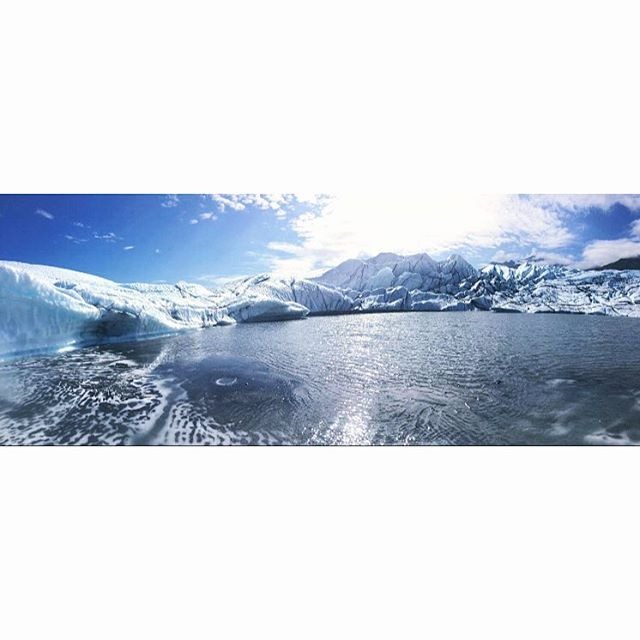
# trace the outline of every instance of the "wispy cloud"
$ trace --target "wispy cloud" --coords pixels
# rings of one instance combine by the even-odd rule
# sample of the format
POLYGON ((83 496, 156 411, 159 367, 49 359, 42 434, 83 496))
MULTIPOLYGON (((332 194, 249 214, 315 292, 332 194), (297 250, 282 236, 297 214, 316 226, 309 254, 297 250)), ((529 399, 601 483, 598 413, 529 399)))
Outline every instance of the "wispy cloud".
POLYGON ((179 197, 175 194, 167 194, 161 204, 162 207, 169 208, 177 207, 180 203, 179 197))
POLYGON ((218 219, 218 217, 215 213, 211 212, 204 212, 199 215, 200 220, 206 221, 207 220, 214 221, 218 219))
POLYGON ((78 238, 74 236, 68 234, 64 236, 65 238, 66 239, 76 244, 79 244, 87 242, 89 240, 82 238, 78 238))
POLYGON ((495 252, 489 261, 494 262, 520 261, 526 259, 532 260, 547 264, 562 265, 572 265, 575 261, 574 256, 548 251, 539 251, 537 248, 533 247, 524 251, 508 251, 501 249, 495 252))
POLYGON ((124 246, 123 249, 125 251, 129 251, 135 249, 135 246, 133 245, 126 245, 128 246, 124 246))
POLYGON ((107 242, 116 242, 124 239, 112 232, 110 232, 103 234, 96 233, 93 234, 94 239, 103 240, 107 242))
POLYGON ((548 194, 542 195, 530 195, 522 197, 530 200, 543 207, 574 212, 578 212, 591 209, 601 209, 606 211, 615 205, 620 204, 632 210, 640 210, 640 195, 634 194, 560 194, 556 195, 548 194))
POLYGON ((50 220, 54 219, 54 215, 43 209, 39 208, 35 210, 35 214, 44 218, 50 220))
POLYGON ((73 222, 73 226, 80 228, 90 228, 89 226, 84 224, 84 223, 77 221, 75 222, 73 222))
POLYGON ((199 223, 198 219, 194 218, 193 218, 188 222, 192 225, 195 225, 199 223))
POLYGON ((267 244, 267 248, 270 250, 287 254, 298 255, 304 254, 304 246, 292 243, 284 242, 272 241, 267 244))

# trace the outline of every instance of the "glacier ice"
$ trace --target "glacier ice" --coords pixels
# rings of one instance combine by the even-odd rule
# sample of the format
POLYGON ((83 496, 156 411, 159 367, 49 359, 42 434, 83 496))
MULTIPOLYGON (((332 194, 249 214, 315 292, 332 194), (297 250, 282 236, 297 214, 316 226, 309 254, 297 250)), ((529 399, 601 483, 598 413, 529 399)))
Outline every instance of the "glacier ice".
POLYGON ((253 292, 238 297, 230 291, 215 292, 200 285, 180 282, 174 285, 137 283, 119 284, 103 278, 60 268, 0 261, 0 355, 59 348, 118 339, 147 337, 212 326, 254 321, 302 318, 309 310, 300 303, 253 292))
POLYGON ((225 320, 225 311, 216 307, 210 291, 205 295, 185 292, 177 285, 118 284, 103 278, 60 268, 1 261, 0 266, 0 354, 45 349, 53 349, 103 340, 164 334, 191 328, 215 325, 225 320))
POLYGON ((14 262, 0 261, 0 356, 40 350, 52 350, 117 339, 148 337, 199 328, 237 323, 300 319, 310 315, 404 311, 473 311, 597 314, 640 317, 640 271, 582 271, 568 267, 529 262, 517 264, 489 264, 478 271, 458 254, 438 263, 426 254, 408 256, 385 253, 368 260, 348 260, 315 279, 284 278, 268 274, 239 279, 217 290, 182 281, 175 284, 118 283, 96 276, 60 268, 14 262))
POLYGON ((453 255, 439 263, 426 254, 417 254, 409 256, 401 256, 391 253, 382 253, 375 257, 367 260, 347 260, 314 280, 340 289, 351 289, 361 291, 370 290, 380 287, 405 286, 408 290, 417 289, 447 293, 455 292, 460 282, 477 274, 477 270, 459 255, 453 255))

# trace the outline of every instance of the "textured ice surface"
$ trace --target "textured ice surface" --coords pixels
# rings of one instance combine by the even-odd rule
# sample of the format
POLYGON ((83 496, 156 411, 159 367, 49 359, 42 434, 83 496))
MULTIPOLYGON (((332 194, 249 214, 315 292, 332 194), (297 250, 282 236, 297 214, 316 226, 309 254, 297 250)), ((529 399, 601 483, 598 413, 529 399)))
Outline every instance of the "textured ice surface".
MULTIPOLYGON (((312 281, 292 278, 281 278, 266 274, 260 275, 240 280, 228 286, 227 290, 221 294, 221 298, 227 298, 236 299, 249 306, 253 306, 264 301, 268 301, 272 304, 277 303, 288 305, 293 309, 304 308, 307 312, 322 313, 342 313, 350 311, 353 306, 353 300, 345 293, 335 288, 323 285, 312 281)), ((234 307, 232 302, 229 307, 233 315, 234 307)))
POLYGON ((236 322, 301 318, 308 314, 308 309, 292 300, 261 294, 254 289, 238 296, 232 291, 215 292, 200 285, 181 282, 174 284, 116 283, 106 279, 74 271, 46 266, 0 261, 0 356, 42 350, 54 350, 121 339, 147 337, 236 322))
POLYGON ((453 255, 445 261, 437 262, 425 253, 408 256, 401 256, 391 253, 384 253, 367 260, 349 260, 328 271, 316 280, 334 287, 364 291, 381 287, 404 286, 409 289, 419 289, 452 294, 461 281, 477 274, 475 268, 458 255, 453 255))

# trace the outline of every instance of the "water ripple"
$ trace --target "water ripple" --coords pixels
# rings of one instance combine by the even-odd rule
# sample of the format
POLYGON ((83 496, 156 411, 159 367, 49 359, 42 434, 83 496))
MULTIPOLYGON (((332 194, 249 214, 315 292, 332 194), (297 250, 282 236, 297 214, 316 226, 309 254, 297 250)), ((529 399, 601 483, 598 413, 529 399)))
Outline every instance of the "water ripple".
POLYGON ((408 313, 314 318, 301 322, 240 325, 132 344, 96 347, 0 365, 0 444, 321 444, 350 445, 381 444, 631 444, 640 442, 640 323, 634 319, 564 316, 408 313))

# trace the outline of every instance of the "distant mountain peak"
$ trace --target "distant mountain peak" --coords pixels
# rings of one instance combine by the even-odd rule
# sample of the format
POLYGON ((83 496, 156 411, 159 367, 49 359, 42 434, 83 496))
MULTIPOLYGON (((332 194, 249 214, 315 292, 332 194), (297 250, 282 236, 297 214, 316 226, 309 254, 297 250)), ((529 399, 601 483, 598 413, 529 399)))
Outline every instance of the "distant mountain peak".
POLYGON ((379 262, 392 261, 397 260, 403 257, 391 252, 382 252, 371 258, 362 261, 369 262, 379 262))
POLYGON ((624 258, 619 259, 614 262, 599 267, 595 267, 594 270, 640 270, 640 254, 639 256, 624 258))
POLYGON ((402 286, 410 290, 423 287, 446 291, 454 291, 460 282, 477 273, 476 269, 459 254, 453 254, 445 260, 438 262, 426 253, 421 253, 405 256, 384 251, 374 257, 358 261, 347 260, 314 279, 324 284, 349 290, 362 291, 387 287, 402 286))

